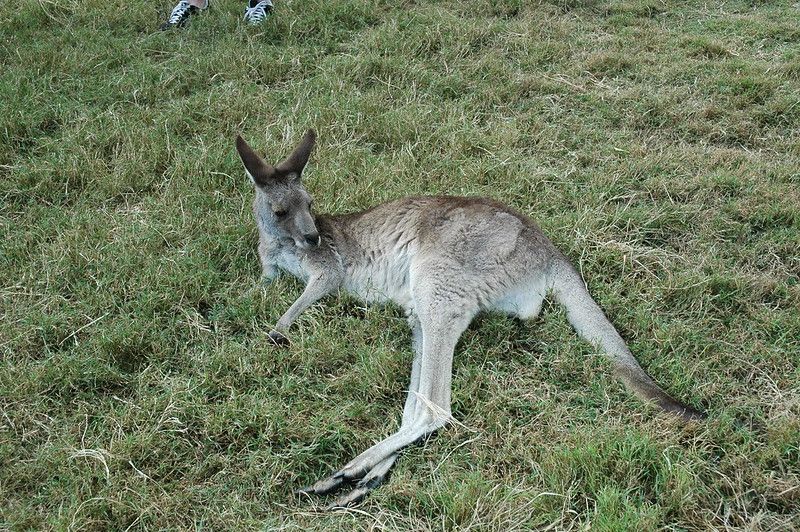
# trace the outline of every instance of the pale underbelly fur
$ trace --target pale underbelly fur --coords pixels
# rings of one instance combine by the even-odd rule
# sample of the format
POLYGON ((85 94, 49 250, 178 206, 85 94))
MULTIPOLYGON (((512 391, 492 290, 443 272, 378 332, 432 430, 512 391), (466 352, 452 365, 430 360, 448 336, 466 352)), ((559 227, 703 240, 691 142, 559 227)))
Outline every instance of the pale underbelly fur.
POLYGON ((366 263, 349 267, 345 276, 344 289, 368 303, 380 303, 393 302, 409 311, 413 306, 409 279, 410 259, 407 254, 403 253, 390 257, 382 256, 366 263))
MULTIPOLYGON (((413 311, 414 304, 409 276, 411 259, 406 253, 391 258, 385 257, 366 264, 352 267, 348 271, 343 288, 350 293, 368 303, 381 303, 394 302, 407 311, 413 311)), ((517 285, 487 298, 483 310, 493 311, 516 316, 522 319, 531 319, 538 314, 548 291, 546 281, 543 275, 538 275, 533 278, 525 279, 517 285)))

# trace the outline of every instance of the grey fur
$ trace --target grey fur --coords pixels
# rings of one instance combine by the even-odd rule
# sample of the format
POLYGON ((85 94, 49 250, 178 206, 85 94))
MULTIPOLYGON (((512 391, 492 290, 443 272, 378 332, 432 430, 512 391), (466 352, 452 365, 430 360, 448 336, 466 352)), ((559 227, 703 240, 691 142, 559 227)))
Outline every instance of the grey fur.
POLYGON ((658 387, 639 365, 611 323, 590 296, 579 274, 531 219, 495 201, 483 198, 444 197, 409 197, 389 202, 360 213, 336 216, 311 215, 311 198, 300 180, 316 136, 310 129, 299 146, 285 161, 273 167, 265 162, 239 137, 236 144, 248 174, 256 185, 254 212, 260 234, 259 253, 265 278, 273 278, 280 268, 307 282, 304 292, 278 321, 270 336, 278 342, 284 342, 286 332, 299 315, 317 300, 341 288, 369 302, 393 301, 405 310, 413 333, 415 357, 412 364, 411 381, 399 430, 355 458, 334 474, 301 491, 310 494, 324 494, 336 490, 346 481, 358 481, 354 489, 335 501, 334 507, 353 505, 382 481, 402 448, 444 426, 451 419, 450 400, 453 351, 460 336, 480 310, 501 311, 527 320, 537 315, 548 292, 567 309, 568 319, 580 336, 602 349, 612 363, 616 374, 634 393, 685 419, 703 418, 702 414, 678 402, 658 387), (306 236, 320 235, 316 243, 306 236))

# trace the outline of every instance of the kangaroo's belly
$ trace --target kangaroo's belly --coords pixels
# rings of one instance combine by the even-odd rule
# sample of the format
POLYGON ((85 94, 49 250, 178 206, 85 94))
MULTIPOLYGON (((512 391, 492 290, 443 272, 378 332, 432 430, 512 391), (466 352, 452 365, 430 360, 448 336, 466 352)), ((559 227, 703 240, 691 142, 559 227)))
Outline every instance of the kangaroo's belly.
POLYGON ((380 303, 393 302, 408 310, 411 305, 411 294, 409 280, 409 262, 407 257, 399 256, 379 257, 360 264, 350 266, 345 276, 344 288, 367 303, 380 303))

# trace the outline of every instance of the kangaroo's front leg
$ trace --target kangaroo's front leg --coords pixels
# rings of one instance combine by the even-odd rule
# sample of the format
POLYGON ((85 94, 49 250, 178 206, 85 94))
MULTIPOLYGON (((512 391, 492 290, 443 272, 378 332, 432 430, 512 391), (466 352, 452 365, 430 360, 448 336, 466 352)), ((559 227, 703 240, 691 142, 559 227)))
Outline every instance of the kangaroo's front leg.
POLYGON ((318 275, 310 278, 303 292, 300 296, 281 317, 278 321, 275 328, 269 334, 270 339, 277 345, 288 345, 289 341, 284 334, 301 313, 321 298, 331 293, 338 285, 335 278, 328 276, 318 275))

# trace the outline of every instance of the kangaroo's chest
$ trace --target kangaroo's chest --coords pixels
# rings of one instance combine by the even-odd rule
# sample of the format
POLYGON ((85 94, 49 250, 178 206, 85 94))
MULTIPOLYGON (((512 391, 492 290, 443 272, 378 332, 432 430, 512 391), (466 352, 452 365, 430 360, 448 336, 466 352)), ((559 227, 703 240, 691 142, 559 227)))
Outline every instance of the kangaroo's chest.
POLYGON ((297 278, 305 282, 309 279, 309 273, 303 264, 301 258, 297 256, 297 254, 289 250, 278 250, 273 256, 274 263, 280 268, 297 278))

